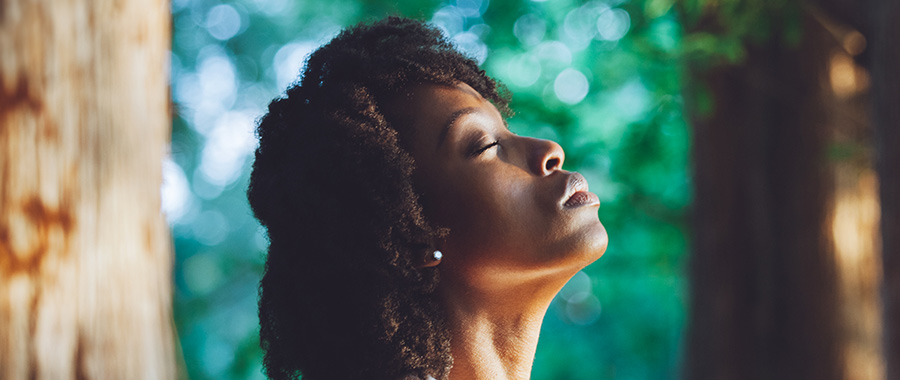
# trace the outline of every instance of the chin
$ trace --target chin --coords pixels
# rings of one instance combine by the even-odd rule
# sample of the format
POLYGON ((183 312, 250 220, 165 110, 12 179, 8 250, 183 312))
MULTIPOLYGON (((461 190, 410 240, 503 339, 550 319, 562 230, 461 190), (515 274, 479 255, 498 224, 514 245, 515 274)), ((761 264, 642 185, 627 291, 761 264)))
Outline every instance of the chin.
POLYGON ((606 251, 608 243, 608 238, 606 230, 600 222, 596 221, 588 226, 584 226, 578 231, 559 243, 555 248, 549 251, 555 253, 547 257, 557 263, 549 265, 557 267, 573 274, 599 259, 606 251))
POLYGON ((605 227, 598 221, 584 230, 576 251, 576 255, 581 264, 581 269, 602 257, 606 250, 608 245, 608 236, 605 227))

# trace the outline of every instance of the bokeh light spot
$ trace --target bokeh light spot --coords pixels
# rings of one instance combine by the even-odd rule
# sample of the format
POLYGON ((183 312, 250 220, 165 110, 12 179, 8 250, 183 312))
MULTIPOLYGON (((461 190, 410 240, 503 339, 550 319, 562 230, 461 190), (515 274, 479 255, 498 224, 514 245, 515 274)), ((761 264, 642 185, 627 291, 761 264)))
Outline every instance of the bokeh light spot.
POLYGON ((299 78, 299 75, 305 63, 307 57, 317 46, 313 41, 300 41, 286 44, 280 48, 274 56, 273 60, 276 76, 276 88, 282 91, 299 78))
POLYGON ((634 121, 638 120, 646 115, 651 99, 651 94, 639 79, 635 79, 628 82, 615 92, 612 98, 613 104, 625 120, 634 121))
POLYGON ((596 23, 598 34, 598 38, 607 41, 617 41, 625 36, 631 27, 631 21, 628 12, 624 10, 616 8, 617 9, 611 9, 601 13, 597 18, 596 23))
POLYGON ((227 40, 235 36, 241 28, 241 16, 235 8, 226 4, 222 4, 211 8, 207 15, 206 22, 206 27, 211 36, 219 40, 227 40))
POLYGON ((219 46, 212 46, 202 49, 197 58, 198 63, 196 72, 183 72, 176 81, 175 96, 183 110, 185 119, 189 121, 192 128, 203 135, 209 132, 215 119, 234 105, 238 79, 233 65, 230 59, 219 46))
POLYGON ((473 18, 480 17, 486 10, 489 4, 489 0, 455 0, 456 7, 462 15, 469 18, 473 18))
POLYGON ((238 178, 243 164, 246 158, 256 146, 256 141, 254 133, 254 123, 252 117, 247 113, 236 111, 231 111, 219 116, 212 130, 207 134, 208 138, 201 153, 201 161, 199 169, 204 178, 208 183, 221 187, 228 186, 238 178))
POLYGON ((163 172, 163 180, 161 188, 161 207, 167 221, 170 225, 178 223, 187 212, 192 201, 192 195, 186 175, 179 165, 168 157, 164 159, 162 166, 163 172))
POLYGON ((197 241, 207 246, 214 246, 222 242, 227 235, 229 227, 228 222, 220 211, 213 210, 208 210, 199 215, 199 223, 194 223, 192 227, 192 231, 197 241))
POLYGON ((517 86, 526 87, 533 85, 539 78, 542 70, 540 61, 534 55, 525 53, 517 56, 510 60, 507 72, 507 74, 511 83, 517 86))
POLYGON ((185 260, 182 267, 183 277, 188 288, 192 292, 196 294, 207 294, 222 284, 223 273, 215 259, 210 253, 199 253, 190 257, 185 260))
POLYGON ((544 38, 547 27, 546 22, 535 14, 529 13, 518 18, 514 24, 513 30, 515 35, 522 45, 530 47, 539 44, 544 38))
POLYGON ((564 67, 571 64, 573 55, 571 51, 566 44, 558 41, 546 41, 542 43, 535 49, 536 53, 541 60, 545 62, 554 62, 564 67))
POLYGON ((580 51, 588 47, 597 35, 596 21, 598 16, 610 9, 606 3, 598 1, 591 1, 579 7, 571 10, 567 13, 563 21, 561 37, 566 44, 572 49, 576 51, 580 51))
POLYGON ((569 302, 566 306, 566 315, 571 322, 578 325, 588 325, 594 323, 599 317, 601 313, 601 304, 598 298, 592 294, 577 302, 569 302))
POLYGON ((567 302, 578 302, 591 294, 591 289, 592 283, 590 277, 582 271, 580 271, 571 278, 559 292, 559 296, 567 302))
POLYGON ((477 35, 471 32, 457 33, 453 38, 454 44, 464 53, 475 60, 480 65, 485 61, 488 55, 488 48, 480 39, 477 35))
POLYGON ((455 6, 445 6, 434 13, 430 22, 442 31, 445 36, 452 36, 463 31, 465 18, 458 8, 455 6))
POLYGON ((562 71, 556 78, 554 82, 553 89, 556 96, 560 101, 569 104, 576 104, 582 101, 589 91, 589 84, 585 75, 579 71, 571 68, 562 71))

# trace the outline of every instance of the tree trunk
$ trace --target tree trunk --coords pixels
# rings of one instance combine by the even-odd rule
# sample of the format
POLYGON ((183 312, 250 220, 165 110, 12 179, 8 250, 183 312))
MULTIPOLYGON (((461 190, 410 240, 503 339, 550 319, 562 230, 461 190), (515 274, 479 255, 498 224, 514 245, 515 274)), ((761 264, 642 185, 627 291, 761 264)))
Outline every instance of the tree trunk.
POLYGON ((168 2, 158 0, 78 1, 0 0, 0 235, 0 379, 167 379, 175 377, 174 337, 171 313, 171 245, 160 209, 161 164, 170 131, 166 66, 170 31, 168 2))
POLYGON ((749 46, 746 60, 738 64, 723 64, 704 71, 696 69, 690 73, 702 89, 707 88, 714 107, 711 114, 703 115, 694 104, 692 118, 694 129, 693 152, 695 183, 693 254, 690 260, 691 299, 685 371, 686 379, 838 379, 842 376, 836 282, 832 249, 828 233, 830 229, 829 211, 833 186, 825 154, 829 130, 825 126, 824 80, 829 49, 824 29, 807 15, 803 15, 803 37, 797 47, 786 46, 776 19, 771 21, 774 34, 765 42, 749 46))
POLYGON ((873 0, 871 4, 872 35, 870 39, 872 91, 872 121, 875 129, 876 163, 879 174, 881 209, 883 279, 883 293, 884 349, 887 380, 900 380, 900 48, 898 44, 900 40, 900 3, 896 0, 873 0))

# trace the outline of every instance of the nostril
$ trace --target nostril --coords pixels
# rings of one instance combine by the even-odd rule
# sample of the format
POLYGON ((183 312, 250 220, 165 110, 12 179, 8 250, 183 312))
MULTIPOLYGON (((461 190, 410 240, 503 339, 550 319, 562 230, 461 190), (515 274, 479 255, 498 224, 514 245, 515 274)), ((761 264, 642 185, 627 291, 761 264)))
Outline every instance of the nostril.
POLYGON ((548 140, 529 138, 522 138, 523 142, 528 144, 527 160, 528 168, 536 175, 546 176, 562 169, 565 157, 563 150, 557 143, 548 140))
POLYGON ((549 159, 545 162, 545 170, 547 171, 551 171, 559 167, 560 163, 559 159, 554 157, 549 159))

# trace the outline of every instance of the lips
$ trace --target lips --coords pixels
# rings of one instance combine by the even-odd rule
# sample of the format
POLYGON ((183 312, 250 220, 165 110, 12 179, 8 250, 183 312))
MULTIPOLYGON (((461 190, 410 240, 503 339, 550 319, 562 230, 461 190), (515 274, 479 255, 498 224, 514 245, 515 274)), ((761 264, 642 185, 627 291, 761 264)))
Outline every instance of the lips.
POLYGON ((596 194, 589 192, 588 184, 584 176, 576 172, 569 176, 565 195, 563 198, 563 207, 568 208, 573 208, 592 205, 599 205, 599 199, 596 194))

